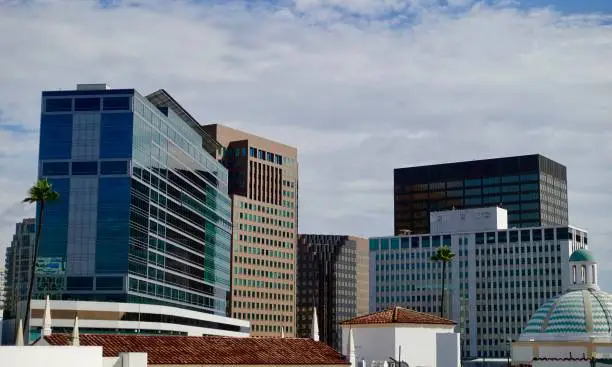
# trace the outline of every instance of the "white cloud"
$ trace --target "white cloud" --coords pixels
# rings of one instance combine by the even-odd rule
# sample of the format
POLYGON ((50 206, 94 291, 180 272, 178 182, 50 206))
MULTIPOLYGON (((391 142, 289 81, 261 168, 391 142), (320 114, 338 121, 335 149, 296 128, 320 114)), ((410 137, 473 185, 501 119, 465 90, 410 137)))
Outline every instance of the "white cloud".
MULTIPOLYGON (((0 106, 4 119, 20 122, 24 128, 37 130, 41 89, 72 88, 78 82, 107 82, 114 87, 134 87, 145 93, 164 87, 202 122, 230 122, 234 126, 293 144, 301 150, 300 229, 305 232, 333 232, 368 235, 392 233, 392 169, 400 166, 539 152, 568 165, 571 221, 592 231, 591 242, 596 252, 612 262, 612 253, 606 252, 606 225, 612 218, 610 158, 612 77, 612 29, 601 25, 603 15, 563 16, 550 9, 520 10, 510 5, 489 6, 471 1, 448 1, 449 6, 437 7, 438 1, 362 0, 299 0, 282 2, 277 6, 238 1, 216 2, 211 5, 159 0, 121 3, 104 10, 89 0, 0 2, 0 106)), ((0 214, 16 204, 36 175, 36 135, 10 132, 0 123, 0 214)), ((8 243, 13 226, 0 228, 0 242, 8 243)))

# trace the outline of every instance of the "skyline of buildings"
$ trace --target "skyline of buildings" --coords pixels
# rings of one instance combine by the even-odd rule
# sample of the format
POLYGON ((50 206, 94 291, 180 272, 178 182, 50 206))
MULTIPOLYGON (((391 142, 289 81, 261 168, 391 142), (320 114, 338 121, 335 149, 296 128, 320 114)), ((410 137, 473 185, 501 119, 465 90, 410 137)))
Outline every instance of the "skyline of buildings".
POLYGON ((298 243, 297 290, 297 337, 307 337, 312 335, 313 315, 313 308, 316 307, 319 327, 319 339, 340 352, 343 344, 342 333, 340 323, 351 318, 368 313, 369 309, 369 281, 368 240, 360 237, 336 235, 300 234, 298 243))
POLYGON ((434 233, 370 238, 370 311, 378 311, 387 307, 398 305, 424 312, 435 313, 439 312, 441 289, 441 264, 431 261, 431 257, 440 246, 449 246, 456 255, 447 268, 445 292, 445 315, 457 322, 461 337, 462 358, 504 358, 508 349, 505 341, 516 339, 535 310, 547 300, 565 291, 569 284, 570 276, 567 265, 571 252, 588 246, 588 233, 573 226, 540 226, 528 228, 508 228, 505 208, 489 207, 431 213, 432 226, 442 217, 434 233))
MULTIPOLYGON (((298 153, 297 148, 218 124, 202 125, 163 89, 145 96, 132 89, 109 89, 105 84, 79 84, 76 90, 42 91, 39 176, 48 178, 62 199, 48 206, 38 260, 35 299, 49 294, 52 299, 166 305, 249 321, 252 336, 307 336, 311 334, 313 309, 317 307, 320 339, 340 351, 343 345, 340 322, 358 315, 400 305, 424 312, 438 313, 440 266, 430 259, 437 247, 447 245, 458 255, 448 268, 445 313, 459 324, 463 357, 504 357, 504 340, 520 331, 539 303, 563 291, 567 275, 563 266, 572 250, 588 246, 587 232, 568 225, 567 167, 538 154, 394 169, 394 212, 395 236, 359 237, 298 233, 298 153), (523 302, 514 303, 506 295, 513 294, 523 302)), ((17 256, 7 249, 7 275, 10 264, 17 256)), ((20 278, 12 264, 12 279, 20 278)))
POLYGON ((543 225, 568 225, 567 172, 566 167, 550 159, 538 154, 477 160, 401 168, 394 169, 394 233, 398 235, 404 232, 418 234, 429 232, 429 213, 435 211, 481 207, 500 205, 508 210, 508 223, 510 227, 531 227, 543 225))
POLYGON ((221 125, 213 124, 203 126, 204 131, 220 144, 216 157, 228 169, 229 183, 229 194, 232 200, 232 221, 233 225, 232 248, 232 279, 228 315, 251 321, 252 335, 261 336, 280 335, 282 331, 288 336, 295 336, 296 318, 296 274, 298 227, 298 172, 297 149, 280 143, 221 125))

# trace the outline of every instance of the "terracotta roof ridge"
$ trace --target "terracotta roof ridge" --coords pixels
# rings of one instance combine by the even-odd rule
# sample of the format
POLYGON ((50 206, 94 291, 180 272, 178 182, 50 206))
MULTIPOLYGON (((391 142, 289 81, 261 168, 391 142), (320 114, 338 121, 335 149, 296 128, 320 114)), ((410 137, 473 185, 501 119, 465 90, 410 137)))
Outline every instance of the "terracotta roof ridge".
POLYGON ((425 315, 431 317, 436 318, 440 320, 445 320, 454 322, 453 320, 443 317, 430 313, 419 311, 412 309, 405 308, 400 306, 397 306, 395 307, 409 312, 419 313, 417 314, 425 315))

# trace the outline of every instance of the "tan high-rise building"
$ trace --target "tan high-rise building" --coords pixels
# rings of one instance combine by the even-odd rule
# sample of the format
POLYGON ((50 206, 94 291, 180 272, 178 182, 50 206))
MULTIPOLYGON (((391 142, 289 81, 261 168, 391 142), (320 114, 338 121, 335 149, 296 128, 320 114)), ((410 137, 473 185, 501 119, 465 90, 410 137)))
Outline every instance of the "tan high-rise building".
POLYGON ((296 331, 296 260, 298 217, 298 174, 297 149, 286 145, 221 125, 203 125, 204 130, 224 147, 217 152, 217 158, 227 167, 229 175, 229 191, 232 198, 233 231, 232 248, 232 282, 228 316, 251 321, 252 336, 279 336, 283 327, 286 336, 294 336, 296 331))

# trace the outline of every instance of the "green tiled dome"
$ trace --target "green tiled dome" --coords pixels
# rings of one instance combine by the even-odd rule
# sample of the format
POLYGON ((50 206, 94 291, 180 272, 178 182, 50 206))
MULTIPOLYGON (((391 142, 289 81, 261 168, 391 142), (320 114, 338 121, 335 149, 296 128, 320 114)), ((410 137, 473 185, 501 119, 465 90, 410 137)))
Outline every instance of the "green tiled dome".
POLYGON ((594 289, 572 291, 548 301, 535 312, 520 336, 521 340, 545 340, 562 336, 565 340, 571 340, 573 336, 612 336, 612 296, 604 292, 594 289))
POLYGON ((570 262, 594 262, 596 261, 594 256, 593 256, 591 252, 585 249, 578 249, 572 253, 569 259, 570 262))

